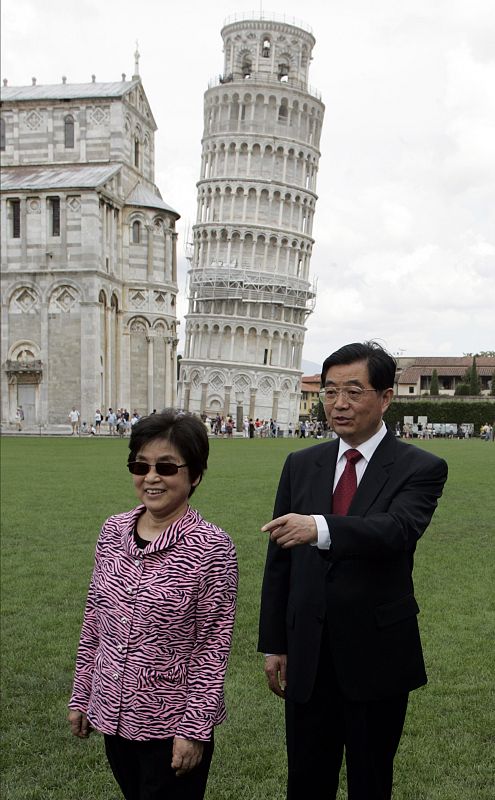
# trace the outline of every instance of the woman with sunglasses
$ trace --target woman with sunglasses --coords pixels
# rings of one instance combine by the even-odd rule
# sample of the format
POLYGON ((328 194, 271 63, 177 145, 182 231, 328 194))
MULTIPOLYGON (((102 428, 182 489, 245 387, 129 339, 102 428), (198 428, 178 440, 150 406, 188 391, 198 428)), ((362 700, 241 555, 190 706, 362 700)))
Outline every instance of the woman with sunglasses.
POLYGON ((226 718, 223 689, 234 621, 237 584, 237 564, 233 543, 225 532, 205 520, 188 503, 207 466, 209 446, 205 426, 198 418, 168 410, 141 419, 131 429, 128 464, 140 505, 132 511, 110 517, 103 526, 96 548, 95 566, 89 590, 78 654, 69 717, 72 734, 85 739, 93 728, 103 733, 108 761, 126 800, 199 800, 203 798, 213 749, 213 728, 226 718))

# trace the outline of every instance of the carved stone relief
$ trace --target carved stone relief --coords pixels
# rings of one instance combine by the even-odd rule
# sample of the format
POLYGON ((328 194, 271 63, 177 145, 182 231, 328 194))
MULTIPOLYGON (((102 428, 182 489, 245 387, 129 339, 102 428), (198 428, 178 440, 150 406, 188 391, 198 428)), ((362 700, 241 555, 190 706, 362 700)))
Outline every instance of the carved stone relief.
POLYGON ((64 285, 55 289, 51 296, 49 306, 49 313, 68 312, 73 308, 74 308, 78 301, 78 293, 72 286, 64 285))
POLYGON ((10 310, 14 312, 19 312, 28 313, 37 307, 38 303, 38 298, 35 292, 30 287, 21 287, 16 291, 11 300, 10 310))

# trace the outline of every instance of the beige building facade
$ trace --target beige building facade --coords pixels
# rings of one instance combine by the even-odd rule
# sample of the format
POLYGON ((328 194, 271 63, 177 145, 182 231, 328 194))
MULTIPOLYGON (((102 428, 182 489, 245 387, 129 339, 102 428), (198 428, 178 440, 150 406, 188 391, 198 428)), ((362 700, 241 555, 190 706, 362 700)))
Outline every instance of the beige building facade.
POLYGON ((17 406, 23 406, 26 426, 42 427, 67 424, 69 410, 76 405, 82 420, 93 421, 95 410, 121 407, 147 414, 150 410, 176 404, 177 280, 175 224, 180 215, 164 202, 154 182, 155 122, 138 73, 137 62, 133 79, 107 83, 67 84, 44 86, 2 87, 1 148, 2 394, 1 422, 5 428, 14 425, 17 406))
POLYGON ((321 386, 321 374, 314 374, 316 375, 303 376, 301 380, 301 385, 300 418, 306 418, 311 415, 311 411, 319 401, 319 393, 321 386))
MULTIPOLYGON (((466 372, 472 365, 472 356, 445 357, 397 357, 398 370, 397 368, 395 392, 400 397, 418 397, 424 395, 429 395, 433 371, 437 373, 440 396, 453 397, 458 386, 463 383, 466 372)), ((476 356, 476 363, 477 373, 479 378, 481 395, 489 396, 492 385, 492 378, 495 372, 495 356, 476 356)))
POLYGON ((223 26, 224 59, 223 74, 211 82, 204 98, 204 124, 196 222, 191 245, 185 344, 179 380, 179 406, 197 413, 232 415, 238 424, 246 417, 277 420, 282 430, 299 418, 301 363, 306 321, 314 306, 315 290, 310 275, 320 138, 325 108, 318 93, 307 84, 315 38, 309 29, 271 17, 267 19, 232 19, 223 26))

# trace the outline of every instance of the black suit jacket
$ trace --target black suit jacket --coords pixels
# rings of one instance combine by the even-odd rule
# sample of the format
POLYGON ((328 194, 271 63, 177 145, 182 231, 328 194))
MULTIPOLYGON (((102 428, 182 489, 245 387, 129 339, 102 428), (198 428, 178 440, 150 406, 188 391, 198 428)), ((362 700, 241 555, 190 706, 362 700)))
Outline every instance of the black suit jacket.
POLYGON ((328 624, 332 654, 341 690, 350 700, 367 701, 406 692, 426 683, 426 676, 417 622, 418 605, 415 599, 412 579, 413 557, 417 542, 429 524, 447 477, 447 463, 430 453, 397 439, 388 431, 368 465, 346 516, 331 515, 332 488, 339 444, 337 440, 290 454, 285 462, 275 502, 274 517, 289 513, 325 515, 330 530, 331 548, 326 552, 307 544, 284 550, 270 540, 264 574, 260 620, 259 651, 267 653, 288 654, 288 672, 286 696, 297 702, 306 702, 311 695, 317 670, 323 624, 328 624))

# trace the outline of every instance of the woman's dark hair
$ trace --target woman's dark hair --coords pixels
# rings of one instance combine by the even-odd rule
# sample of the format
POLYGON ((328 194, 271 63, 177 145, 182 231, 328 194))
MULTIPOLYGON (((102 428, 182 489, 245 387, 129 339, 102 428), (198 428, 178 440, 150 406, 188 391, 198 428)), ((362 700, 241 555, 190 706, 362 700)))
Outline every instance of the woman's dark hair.
MULTIPOLYGON (((207 468, 207 463, 209 452, 209 441, 205 426, 199 418, 190 414, 180 413, 172 409, 166 409, 159 413, 154 413, 140 419, 131 429, 128 462, 134 461, 139 451, 150 442, 156 439, 165 439, 177 450, 188 467, 189 478, 192 484, 198 477, 201 481, 204 472, 207 468)), ((192 485, 189 497, 193 494, 195 487, 192 485)))
POLYGON ((390 354, 375 341, 368 341, 363 343, 354 343, 343 346, 326 358, 322 366, 321 383, 323 387, 329 367, 352 364, 359 361, 366 361, 371 386, 379 391, 394 387, 396 367, 396 361, 390 354))

